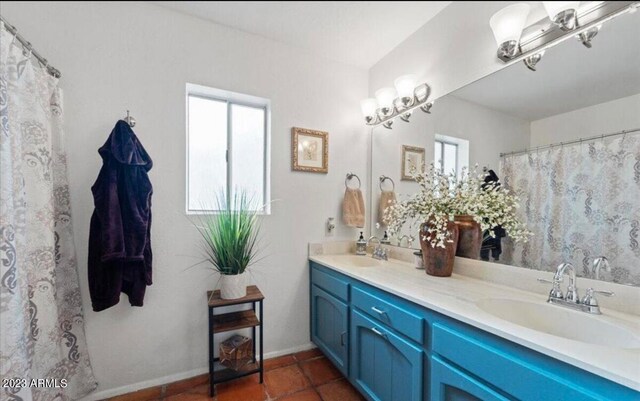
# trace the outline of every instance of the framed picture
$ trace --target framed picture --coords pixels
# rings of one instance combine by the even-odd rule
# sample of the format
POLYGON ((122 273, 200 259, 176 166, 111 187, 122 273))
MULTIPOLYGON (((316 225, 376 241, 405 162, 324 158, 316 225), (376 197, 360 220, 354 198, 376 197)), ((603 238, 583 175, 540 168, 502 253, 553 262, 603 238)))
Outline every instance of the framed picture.
POLYGON ((411 174, 412 169, 415 168, 420 172, 424 172, 425 168, 425 148, 418 147, 406 145, 402 145, 402 153, 401 180, 414 180, 411 174))
POLYGON ((292 129, 292 170, 297 171, 313 172, 318 173, 328 173, 328 133, 326 132, 294 127, 292 129))

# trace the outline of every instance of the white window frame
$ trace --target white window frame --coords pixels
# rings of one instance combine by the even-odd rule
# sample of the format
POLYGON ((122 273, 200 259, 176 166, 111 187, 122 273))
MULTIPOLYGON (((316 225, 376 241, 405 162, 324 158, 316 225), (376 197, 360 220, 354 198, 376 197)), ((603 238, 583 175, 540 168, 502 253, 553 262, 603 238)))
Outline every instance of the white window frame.
POLYGON ((195 84, 187 83, 185 98, 186 166, 186 178, 185 209, 187 215, 202 214, 216 214, 219 210, 199 210, 190 209, 189 194, 189 179, 190 175, 189 168, 189 97, 195 97, 227 103, 227 117, 226 182, 226 189, 227 201, 229 201, 233 189, 232 174, 232 132, 232 105, 244 106, 264 110, 264 141, 263 145, 264 155, 263 178, 263 198, 265 203, 258 214, 271 215, 270 200, 270 173, 271 117, 270 100, 263 98, 195 84))
MULTIPOLYGON (((459 137, 455 137, 436 133, 434 143, 437 142, 444 144, 455 145, 456 147, 456 176, 460 179, 463 169, 469 169, 469 163, 470 141, 466 139, 459 137)), ((442 152, 444 152, 444 145, 442 148, 442 152)), ((451 173, 449 172, 445 172, 446 174, 451 173)))
POLYGON ((450 174, 450 171, 444 171, 444 163, 445 156, 444 144, 456 147, 455 148, 455 161, 454 163, 455 167, 455 171, 456 177, 459 173, 458 168, 459 148, 458 144, 453 142, 452 142, 438 138, 435 141, 435 143, 441 143, 440 162, 441 171, 446 174, 450 174))

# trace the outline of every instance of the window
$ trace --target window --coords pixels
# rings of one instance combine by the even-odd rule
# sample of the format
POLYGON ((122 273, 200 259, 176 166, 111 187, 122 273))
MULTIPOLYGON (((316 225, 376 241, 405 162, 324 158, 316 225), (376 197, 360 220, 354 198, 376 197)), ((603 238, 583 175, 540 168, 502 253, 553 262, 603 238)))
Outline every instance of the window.
POLYGON ((446 174, 454 172, 459 178, 464 168, 468 168, 469 164, 469 150, 470 144, 468 140, 455 137, 438 134, 435 135, 434 152, 434 165, 446 174))
POLYGON ((453 172, 458 174, 457 164, 458 154, 458 145, 453 143, 446 142, 441 140, 436 140, 434 149, 435 151, 434 155, 434 159, 435 167, 441 170, 446 174, 453 172))
POLYGON ((244 191, 251 196, 257 205, 265 205, 264 213, 269 214, 269 100, 191 84, 187 84, 187 188, 186 203, 187 213, 199 213, 214 212, 216 196, 223 193, 227 200, 237 191, 244 191))

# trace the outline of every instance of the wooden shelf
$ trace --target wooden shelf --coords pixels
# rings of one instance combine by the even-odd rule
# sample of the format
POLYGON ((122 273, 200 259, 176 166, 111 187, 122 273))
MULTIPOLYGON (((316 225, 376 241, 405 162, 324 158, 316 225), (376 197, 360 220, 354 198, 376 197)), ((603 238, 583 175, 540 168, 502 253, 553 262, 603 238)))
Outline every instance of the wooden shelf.
POLYGON ((233 305, 260 301, 264 299, 263 295, 258 288, 259 287, 252 285, 254 286, 247 286, 247 295, 242 298, 229 300, 221 299, 220 294, 220 290, 210 291, 207 292, 208 302, 209 307, 217 307, 233 305))
POLYGON ((256 285, 246 287, 247 292, 246 296, 242 298, 226 300, 221 298, 219 290, 213 291, 207 291, 209 342, 208 346, 209 352, 209 393, 210 397, 215 397, 215 384, 258 373, 260 382, 262 384, 264 369, 262 362, 256 362, 263 360, 263 303, 264 297, 256 285), (221 364, 214 354, 214 343, 215 335, 223 332, 251 328, 253 344, 253 360, 242 368, 237 370, 231 369, 221 364), (226 313, 215 314, 215 308, 242 304, 252 304, 251 309, 226 313))
POLYGON ((253 310, 246 310, 244 311, 234 312, 216 315, 213 316, 213 323, 214 333, 218 333, 252 327, 260 325, 260 322, 253 310))
POLYGON ((260 366, 259 362, 250 363, 238 370, 231 369, 223 365, 218 361, 216 361, 214 370, 215 374, 214 383, 219 383, 231 380, 245 376, 260 372, 260 366))

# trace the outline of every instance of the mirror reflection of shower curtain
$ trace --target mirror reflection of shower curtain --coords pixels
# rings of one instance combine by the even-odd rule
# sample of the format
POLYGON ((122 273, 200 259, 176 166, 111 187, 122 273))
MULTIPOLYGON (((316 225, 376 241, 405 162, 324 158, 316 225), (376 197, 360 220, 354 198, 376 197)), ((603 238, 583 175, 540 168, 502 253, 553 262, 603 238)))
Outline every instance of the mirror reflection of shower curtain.
POLYGON ((66 379, 67 387, 45 387, 0 388, 0 399, 21 400, 63 400, 78 399, 96 388, 97 384, 93 374, 87 351, 84 328, 84 319, 72 233, 71 216, 66 160, 63 144, 61 93, 56 79, 48 74, 38 62, 29 56, 2 25, 0 31, 0 175, 1 206, 0 211, 0 362, 2 378, 35 379, 57 379, 58 386, 66 379))
POLYGON ((588 277, 593 258, 605 256, 611 261, 612 273, 600 272, 605 280, 625 284, 640 285, 640 248, 638 243, 640 231, 640 134, 626 134, 568 146, 559 146, 527 154, 504 157, 501 162, 501 174, 505 186, 519 195, 521 201, 518 213, 534 235, 528 243, 515 245, 509 240, 503 255, 505 263, 541 270, 555 271, 556 266, 563 262, 572 262, 580 275, 588 277))

